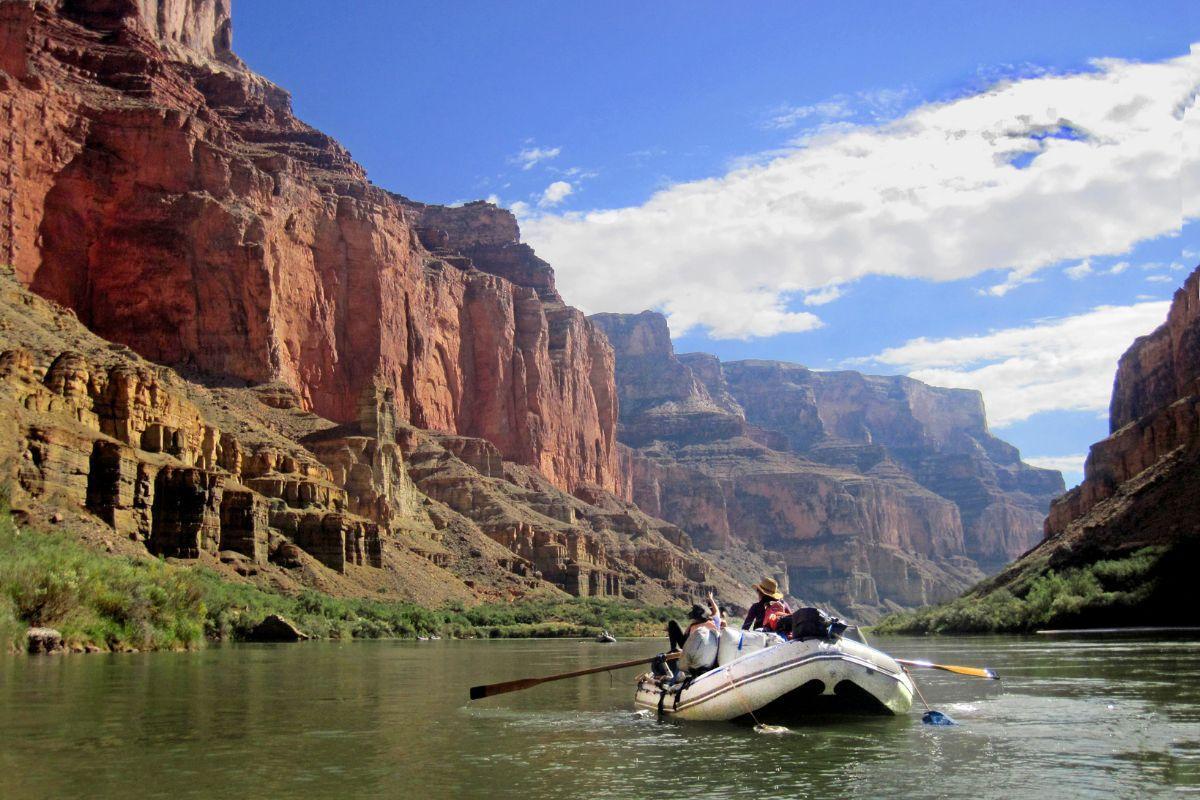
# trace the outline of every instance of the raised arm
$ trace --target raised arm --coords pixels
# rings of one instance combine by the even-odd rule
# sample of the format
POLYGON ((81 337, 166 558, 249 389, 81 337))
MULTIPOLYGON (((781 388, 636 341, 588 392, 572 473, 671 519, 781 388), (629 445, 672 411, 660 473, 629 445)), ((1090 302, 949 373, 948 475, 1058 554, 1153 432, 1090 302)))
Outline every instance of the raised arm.
POLYGON ((719 632, 722 624, 721 619, 720 610, 711 592, 709 592, 707 598, 711 614, 711 618, 717 631, 719 632))

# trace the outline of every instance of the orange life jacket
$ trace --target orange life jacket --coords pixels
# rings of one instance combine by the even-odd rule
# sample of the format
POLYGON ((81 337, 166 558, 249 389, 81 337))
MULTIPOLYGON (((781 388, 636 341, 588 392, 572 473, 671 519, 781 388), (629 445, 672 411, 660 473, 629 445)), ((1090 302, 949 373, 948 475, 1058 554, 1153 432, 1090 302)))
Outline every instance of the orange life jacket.
POLYGON ((763 622, 762 629, 769 631, 775 631, 780 622, 790 614, 790 611, 784 602, 776 600, 772 600, 764 609, 763 622))

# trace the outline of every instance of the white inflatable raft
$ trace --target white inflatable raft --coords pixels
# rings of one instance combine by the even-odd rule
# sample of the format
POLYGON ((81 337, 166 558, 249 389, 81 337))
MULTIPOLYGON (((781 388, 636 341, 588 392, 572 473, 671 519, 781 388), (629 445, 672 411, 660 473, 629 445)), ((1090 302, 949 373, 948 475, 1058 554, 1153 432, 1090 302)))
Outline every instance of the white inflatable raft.
POLYGON ((733 642, 743 643, 741 631, 726 630, 721 633, 721 656, 716 667, 684 683, 671 685, 649 673, 638 678, 635 705, 665 717, 703 721, 726 721, 753 716, 759 721, 785 721, 805 714, 839 712, 902 714, 911 708, 914 690, 912 681, 899 664, 888 655, 865 644, 847 638, 782 641, 777 636, 769 646, 740 655, 733 642))

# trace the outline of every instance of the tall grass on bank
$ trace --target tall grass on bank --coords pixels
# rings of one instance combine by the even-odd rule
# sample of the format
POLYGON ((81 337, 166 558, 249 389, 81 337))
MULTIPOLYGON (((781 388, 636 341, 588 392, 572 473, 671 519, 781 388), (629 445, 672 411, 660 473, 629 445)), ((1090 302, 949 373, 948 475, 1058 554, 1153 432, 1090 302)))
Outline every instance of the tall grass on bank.
POLYGON ((209 569, 171 565, 152 557, 132 558, 99 553, 62 532, 44 533, 17 528, 6 508, 0 505, 0 650, 22 648, 25 631, 32 626, 55 627, 73 648, 96 647, 106 650, 151 650, 195 648, 207 639, 242 640, 267 614, 282 614, 308 634, 320 638, 402 638, 429 635, 489 637, 589 637, 606 628, 619 635, 659 635, 674 611, 664 608, 649 608, 626 602, 593 599, 535 600, 516 603, 430 609, 415 604, 360 598, 337 598, 313 591, 287 595, 225 580, 209 569))
POLYGON ((1162 563, 1167 560, 1169 552, 1165 547, 1145 547, 1123 558, 1097 561, 1090 564, 1058 571, 1050 569, 1018 579, 1008 588, 1002 588, 983 595, 969 594, 943 605, 889 615, 874 627, 875 632, 909 634, 1027 632, 1050 627, 1126 625, 1137 621, 1138 614, 1153 607, 1162 563))

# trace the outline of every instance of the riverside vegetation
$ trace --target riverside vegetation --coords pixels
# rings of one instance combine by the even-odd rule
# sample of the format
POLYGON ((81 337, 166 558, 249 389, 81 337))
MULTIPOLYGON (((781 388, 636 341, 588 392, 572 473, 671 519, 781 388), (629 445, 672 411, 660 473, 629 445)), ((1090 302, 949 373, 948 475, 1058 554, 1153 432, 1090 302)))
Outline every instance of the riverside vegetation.
POLYGON ((1146 611, 1159 605, 1166 588, 1175 584, 1172 564, 1183 556, 1182 549, 1150 545, 1121 558, 1107 559, 1059 570, 1046 567, 1043 572, 1031 568, 1007 586, 994 590, 987 582, 952 602, 891 615, 882 619, 874 629, 878 633, 894 634, 1031 632, 1040 629, 1057 627, 1153 624, 1146 611))
POLYGON ((178 566, 153 557, 131 558, 97 552, 63 532, 42 532, 18 527, 5 507, 0 507, 0 650, 21 648, 27 627, 50 626, 58 629, 71 649, 132 650, 196 649, 207 640, 240 640, 268 614, 283 614, 309 635, 320 638, 407 638, 429 635, 488 638, 593 636, 604 628, 622 636, 658 634, 676 611, 611 600, 545 598, 508 604, 450 605, 441 609, 361 598, 336 598, 311 590, 288 596, 248 584, 233 583, 204 568, 178 566))

